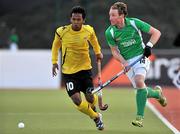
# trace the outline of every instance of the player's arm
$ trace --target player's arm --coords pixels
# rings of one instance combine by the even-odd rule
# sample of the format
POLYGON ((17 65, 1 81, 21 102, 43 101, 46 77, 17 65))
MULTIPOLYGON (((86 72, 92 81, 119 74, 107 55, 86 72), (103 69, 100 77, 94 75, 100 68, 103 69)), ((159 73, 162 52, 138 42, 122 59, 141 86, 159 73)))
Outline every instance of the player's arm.
POLYGON ((113 57, 118 61, 124 66, 124 72, 128 72, 129 70, 128 63, 123 57, 120 53, 118 47, 116 46, 111 46, 110 44, 110 47, 113 57))
POLYGON ((135 19, 135 22, 138 28, 144 32, 150 34, 151 38, 150 36, 150 39, 146 45, 145 49, 144 50, 144 56, 149 57, 151 54, 151 48, 156 44, 159 39, 161 35, 161 32, 157 29, 153 27, 147 23, 138 19, 135 19))
POLYGON ((110 44, 110 47, 113 57, 122 64, 125 65, 127 62, 126 61, 120 53, 118 47, 116 46, 111 46, 110 44))
POLYGON ((116 44, 116 43, 113 36, 113 30, 109 28, 108 28, 105 33, 105 36, 108 44, 111 50, 113 57, 118 61, 125 66, 126 66, 127 62, 126 61, 120 53, 120 52, 117 45, 116 44))
POLYGON ((157 43, 161 35, 161 32, 157 29, 151 26, 149 32, 147 33, 151 35, 149 42, 150 42, 154 45, 157 43))
POLYGON ((144 56, 149 57, 151 54, 151 48, 156 44, 159 39, 161 35, 161 32, 155 28, 151 26, 149 32, 147 33, 151 35, 149 42, 146 44, 146 46, 144 50, 144 56))
POLYGON ((93 28, 92 27, 92 32, 89 42, 90 40, 90 44, 92 45, 94 53, 95 53, 96 57, 96 61, 102 60, 103 58, 103 54, 101 52, 101 48, 99 44, 98 40, 93 28))
POLYGON ((58 63, 57 64, 58 60, 59 50, 61 46, 61 43, 60 36, 56 31, 54 39, 52 46, 52 65, 53 65, 52 69, 52 73, 53 77, 57 75, 57 70, 59 70, 58 63))
POLYGON ((146 33, 150 34, 151 37, 150 38, 149 43, 150 41, 152 45, 155 45, 159 39, 161 35, 161 32, 157 29, 145 22, 141 20, 137 19, 135 19, 136 26, 142 31, 146 33))

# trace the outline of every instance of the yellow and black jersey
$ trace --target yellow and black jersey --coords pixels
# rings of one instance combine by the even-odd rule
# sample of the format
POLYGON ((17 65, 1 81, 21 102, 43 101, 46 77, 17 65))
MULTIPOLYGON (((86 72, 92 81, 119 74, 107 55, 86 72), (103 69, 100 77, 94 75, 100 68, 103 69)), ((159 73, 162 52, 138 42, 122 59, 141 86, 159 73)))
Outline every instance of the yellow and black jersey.
POLYGON ((52 46, 52 62, 53 64, 57 63, 58 59, 58 55, 59 49, 61 49, 62 55, 62 72, 65 74, 72 74, 78 72, 82 70, 88 70, 92 68, 91 64, 91 60, 89 54, 89 43, 91 44, 96 55, 101 53, 101 49, 99 44, 95 33, 93 27, 92 27, 88 25, 83 25, 80 31, 76 31, 72 30, 72 26, 71 24, 69 25, 57 28, 52 46))

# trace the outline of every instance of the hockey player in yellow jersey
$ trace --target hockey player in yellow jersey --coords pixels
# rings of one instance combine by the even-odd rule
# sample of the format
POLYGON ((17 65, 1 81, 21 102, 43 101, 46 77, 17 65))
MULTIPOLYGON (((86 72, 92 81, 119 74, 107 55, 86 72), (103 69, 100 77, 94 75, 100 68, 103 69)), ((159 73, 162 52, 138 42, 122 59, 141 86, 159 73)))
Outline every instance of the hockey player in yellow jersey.
POLYGON ((61 62, 62 74, 66 87, 67 92, 68 94, 79 111, 87 115, 92 119, 93 119, 95 123, 98 130, 103 130, 104 128, 103 122, 102 119, 102 115, 96 111, 96 107, 95 107, 97 100, 97 96, 95 95, 89 94, 88 95, 87 90, 92 90, 93 88, 92 76, 91 69, 92 68, 91 64, 91 60, 89 54, 89 44, 91 45, 93 49, 96 56, 96 60, 102 60, 103 56, 101 52, 101 49, 99 44, 95 33, 93 27, 92 27, 88 25, 84 25, 86 14, 85 9, 79 6, 76 6, 72 8, 71 13, 71 19, 70 17, 71 24, 57 28, 55 34, 54 40, 52 46, 52 65, 53 63, 52 72, 53 76, 57 76, 57 70, 59 69, 57 61, 58 61, 58 53, 60 48, 62 56, 61 62), (81 96, 81 92, 83 92, 85 96, 86 100, 82 100, 81 96))

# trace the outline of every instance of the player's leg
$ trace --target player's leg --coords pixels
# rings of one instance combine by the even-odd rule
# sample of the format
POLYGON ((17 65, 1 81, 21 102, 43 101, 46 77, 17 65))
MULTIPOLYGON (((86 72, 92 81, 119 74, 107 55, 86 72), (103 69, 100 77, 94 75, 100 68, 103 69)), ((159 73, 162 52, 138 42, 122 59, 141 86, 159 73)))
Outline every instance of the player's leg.
POLYGON ((153 87, 155 88, 147 87, 147 93, 148 91, 147 98, 155 98, 161 105, 161 106, 165 107, 167 105, 167 101, 165 96, 163 95, 162 88, 159 86, 157 86, 153 87))
MULTIPOLYGON (((135 126, 142 127, 143 125, 144 111, 146 100, 146 96, 145 98, 146 93, 144 89, 142 88, 137 89, 136 83, 138 82, 136 81, 135 80, 135 73, 134 68, 131 68, 127 74, 128 77, 132 84, 134 88, 135 90, 136 88, 136 98, 137 112, 136 119, 132 121, 132 124, 135 126), (142 101, 142 105, 141 103, 142 101)), ((139 76, 137 76, 136 79, 140 79, 137 77, 142 77, 141 75, 139 76)), ((144 87, 144 82, 143 85, 144 87)))
POLYGON ((83 100, 81 99, 80 90, 78 89, 82 88, 81 84, 81 80, 80 82, 79 77, 80 73, 78 73, 70 75, 64 74, 63 75, 66 87, 66 90, 68 94, 72 100, 75 105, 76 105, 78 110, 83 113, 88 115, 90 118, 94 119, 98 117, 99 116, 98 113, 94 112, 87 101, 85 100, 83 100))
MULTIPOLYGON (((147 93, 147 98, 155 98, 161 105, 161 106, 165 107, 167 104, 167 100, 165 96, 163 95, 162 88, 161 87, 157 85, 158 86, 153 87, 155 88, 147 87, 146 86, 147 91, 148 95, 147 93)), ((130 79, 131 82, 134 88, 136 88, 136 87, 135 83, 133 79, 130 79)))
MULTIPOLYGON (((147 89, 148 93, 147 98, 154 98, 158 100, 159 102, 163 107, 167 105, 167 101, 165 96, 163 95, 162 90, 160 86, 155 86, 154 89, 150 87, 147 87, 147 89)), ((142 68, 142 67, 147 71, 143 73, 141 74, 144 75, 146 78, 146 75, 149 70, 150 66, 150 60, 148 58, 144 58, 137 66, 136 68, 142 68)))
POLYGON ((93 85, 92 76, 91 78, 92 74, 90 70, 88 70, 83 72, 82 87, 82 91, 84 94, 86 99, 90 106, 93 110, 95 112, 99 115, 98 116, 97 118, 93 119, 95 123, 97 128, 99 129, 97 130, 102 130, 104 129, 104 125, 102 119, 102 115, 99 113, 97 113, 96 109, 97 99, 97 95, 89 94, 90 93, 86 90, 91 90, 93 89, 93 85))
POLYGON ((143 121, 142 123, 144 116, 144 112, 146 104, 147 97, 147 93, 146 86, 144 82, 145 79, 143 75, 137 74, 136 74, 134 78, 136 86, 137 91, 136 96, 137 113, 136 119, 132 122, 132 124, 139 127, 143 127, 143 121))
POLYGON ((91 92, 94 88, 92 77, 92 73, 91 70, 84 70, 82 73, 82 80, 81 78, 82 86, 81 91, 83 92, 87 101, 93 110, 96 112, 97 97, 98 96, 94 94, 94 95, 89 93, 90 90, 91 92))
POLYGON ((96 103, 97 105, 98 98, 96 94, 87 94, 86 92, 85 97, 92 109, 96 112, 97 112, 96 107, 96 103))
POLYGON ((148 93, 147 98, 154 98, 159 99, 160 98, 160 94, 158 90, 155 90, 150 87, 147 87, 147 89, 148 93))
MULTIPOLYGON (((136 119, 134 120, 133 120, 132 124, 136 126, 141 127, 143 126, 142 122, 144 117, 144 113, 147 97, 147 93, 148 93, 146 89, 145 80, 146 73, 148 68, 149 68, 150 62, 149 63, 148 59, 141 59, 143 60, 139 62, 131 68, 131 69, 127 74, 128 77, 133 85, 134 88, 137 89, 136 96, 137 113, 136 119)), ((135 61, 137 57, 133 58, 131 61, 132 63, 134 59, 135 61)))
MULTIPOLYGON (((89 94, 85 94, 85 96, 89 104, 93 110, 93 111, 97 113, 96 108, 97 99, 97 95, 89 94)), ((102 114, 98 113, 99 116, 97 118, 93 119, 96 125, 97 129, 102 130, 104 129, 104 125, 102 119, 102 114)))
MULTIPOLYGON (((97 112, 96 109, 97 99, 98 101, 97 95, 90 94, 86 93, 85 96, 89 104, 94 111, 97 112)), ((96 125, 97 129, 102 130, 104 129, 104 125, 102 119, 102 114, 98 113, 99 117, 94 119, 94 121, 96 125)))
POLYGON ((95 119, 99 116, 96 112, 95 113, 91 107, 90 107, 89 103, 85 100, 81 100, 80 93, 77 92, 71 96, 71 98, 74 103, 77 107, 78 110, 83 113, 89 116, 90 118, 95 119))
POLYGON ((147 87, 148 92, 148 96, 146 97, 150 98, 154 98, 158 100, 157 101, 162 105, 160 106, 164 106, 163 107, 167 106, 167 100, 165 96, 163 95, 162 88, 161 87, 157 85, 158 86, 153 87, 155 88, 153 89, 149 87, 147 87))
POLYGON ((79 98, 78 96, 80 95, 77 93, 75 93, 75 94, 71 96, 71 98, 76 105, 78 110, 85 114, 86 114, 91 118, 93 119, 95 123, 98 130, 102 130, 104 129, 104 125, 102 119, 102 115, 99 113, 98 113, 91 108, 90 104, 86 101, 79 101, 80 96, 79 98))
MULTIPOLYGON (((146 103, 147 97, 150 96, 154 98, 158 98, 157 99, 162 106, 166 106, 167 104, 166 98, 163 96, 161 88, 162 87, 156 86, 154 90, 151 89, 145 85, 144 80, 145 80, 143 75, 135 75, 135 78, 134 78, 137 90, 136 96, 137 110, 137 116, 135 120, 134 119, 132 123, 134 126, 143 127, 144 112, 146 103)), ((142 73, 143 71, 144 70, 139 68, 139 72, 138 70, 137 73, 140 72, 143 74, 145 74, 145 70, 144 73, 142 73)))
MULTIPOLYGON (((128 75, 128 77, 131 81, 133 85, 133 87, 137 89, 136 97, 137 109, 137 115, 136 120, 135 120, 131 123, 136 126, 141 127, 143 126, 142 122, 144 117, 144 111, 146 103, 147 98, 151 97, 153 98, 162 98, 159 91, 157 90, 152 90, 152 88, 148 87, 146 87, 145 83, 145 79, 147 72, 148 71, 150 66, 150 62, 148 58, 144 58, 146 59, 143 59, 133 67, 132 67, 131 71, 128 75)), ((163 103, 162 100, 163 99, 160 99, 159 101, 161 100, 161 103, 163 103)))

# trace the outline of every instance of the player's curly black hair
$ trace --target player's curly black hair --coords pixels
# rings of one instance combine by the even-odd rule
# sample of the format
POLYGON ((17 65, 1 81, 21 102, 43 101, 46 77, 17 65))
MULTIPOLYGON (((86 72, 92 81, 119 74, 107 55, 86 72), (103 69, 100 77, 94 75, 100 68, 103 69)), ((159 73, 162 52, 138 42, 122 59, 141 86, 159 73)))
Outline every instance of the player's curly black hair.
POLYGON ((84 8, 80 6, 74 6, 71 11, 71 15, 70 13, 71 17, 73 13, 78 13, 82 14, 82 18, 85 19, 86 15, 86 12, 84 8))

